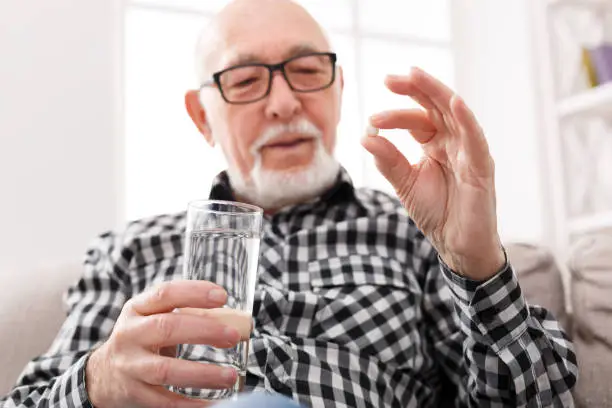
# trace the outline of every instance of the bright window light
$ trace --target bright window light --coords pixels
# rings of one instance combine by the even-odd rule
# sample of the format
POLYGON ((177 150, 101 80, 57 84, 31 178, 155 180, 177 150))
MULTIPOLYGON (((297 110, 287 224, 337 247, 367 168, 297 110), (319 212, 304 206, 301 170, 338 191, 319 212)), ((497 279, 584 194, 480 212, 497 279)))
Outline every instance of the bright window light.
MULTIPOLYGON (((125 30, 125 139, 126 215, 129 220, 157 214, 184 210, 188 201, 208 196, 211 180, 226 167, 219 150, 211 148, 193 125, 184 107, 184 93, 197 86, 194 70, 194 49, 198 34, 214 13, 226 4, 228 0, 130 0, 126 9, 125 30)), ((345 76, 345 83, 342 118, 338 131, 336 155, 358 186, 369 186, 391 192, 391 188, 374 167, 373 161, 358 142, 365 130, 367 116, 377 111, 393 108, 414 106, 410 99, 394 95, 384 87, 383 80, 387 73, 405 73, 414 65, 421 66, 452 87, 454 70, 450 43, 449 0, 405 1, 301 0, 303 4, 327 30, 345 76)), ((412 161, 418 160, 422 151, 406 132, 383 132, 412 161)))

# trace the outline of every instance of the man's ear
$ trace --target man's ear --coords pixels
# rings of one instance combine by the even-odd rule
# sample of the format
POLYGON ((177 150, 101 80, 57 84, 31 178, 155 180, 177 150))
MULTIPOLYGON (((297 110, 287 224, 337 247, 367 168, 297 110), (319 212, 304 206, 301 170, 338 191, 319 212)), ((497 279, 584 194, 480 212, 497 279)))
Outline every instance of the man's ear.
POLYGON ((199 92, 196 90, 189 90, 185 96, 185 105, 188 113, 194 123, 200 132, 211 146, 214 146, 215 142, 209 125, 206 116, 206 112, 202 106, 199 99, 199 92))

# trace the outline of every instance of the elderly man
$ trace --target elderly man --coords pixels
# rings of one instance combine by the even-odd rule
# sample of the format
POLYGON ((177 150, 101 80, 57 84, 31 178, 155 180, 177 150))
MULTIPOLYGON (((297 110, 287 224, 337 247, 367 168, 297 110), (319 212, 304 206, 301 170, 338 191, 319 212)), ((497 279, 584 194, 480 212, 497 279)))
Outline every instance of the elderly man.
MULTIPOLYGON (((223 10, 202 37, 197 60, 202 87, 185 95, 188 114, 210 145, 221 145, 229 168, 215 180, 209 197, 256 204, 266 211, 245 390, 266 389, 310 406, 345 407, 504 406, 571 406, 577 367, 572 345, 553 317, 544 309, 527 305, 499 240, 496 223, 494 167, 483 132, 462 99, 427 73, 414 68, 407 76, 388 76, 386 86, 393 92, 415 99, 424 109, 386 111, 370 118, 373 128, 406 128, 423 147, 425 158, 412 165, 385 139, 374 134, 364 136, 361 144, 374 156, 379 170, 395 187, 399 200, 373 190, 355 189, 333 155, 343 87, 343 73, 320 26, 299 6, 287 0, 236 0, 223 10)), ((177 307, 208 308, 223 305, 227 295, 209 282, 171 280, 180 277, 185 216, 179 213, 133 222, 124 231, 105 233, 87 253, 84 276, 68 293, 69 316, 49 351, 29 364, 3 406, 187 407, 203 405, 170 392, 167 387, 229 388, 238 378, 233 369, 178 360, 164 352, 164 346, 183 343, 236 344, 241 338, 238 328, 199 316, 170 312, 177 307)))

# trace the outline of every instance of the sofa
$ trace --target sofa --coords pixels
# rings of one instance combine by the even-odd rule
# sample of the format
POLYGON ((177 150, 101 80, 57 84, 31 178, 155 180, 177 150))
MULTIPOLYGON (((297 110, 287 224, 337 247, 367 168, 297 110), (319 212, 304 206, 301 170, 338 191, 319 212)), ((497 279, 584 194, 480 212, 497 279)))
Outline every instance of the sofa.
MULTIPOLYGON (((525 296, 530 303, 543 305, 555 315, 574 339, 580 367, 580 378, 575 390, 576 404, 580 407, 612 407, 612 324, 609 320, 612 316, 612 232, 589 235, 577 240, 566 260, 556 260, 546 248, 520 243, 506 245, 509 259, 515 267, 525 296)), ((78 278, 82 268, 78 262, 20 271, 3 271, 0 275, 0 286, 3 290, 0 307, 0 396, 8 392, 28 360, 44 352, 55 335, 63 319, 62 296, 65 289, 78 278)))
POLYGON ((522 290, 529 303, 542 305, 554 314, 574 341, 579 367, 579 378, 573 394, 577 407, 586 408, 612 407, 612 327, 610 320, 612 316, 612 231, 603 231, 596 233, 585 235, 575 240, 570 251, 565 260, 555 259, 547 249, 528 244, 512 244, 507 246, 508 256, 517 271, 522 290))

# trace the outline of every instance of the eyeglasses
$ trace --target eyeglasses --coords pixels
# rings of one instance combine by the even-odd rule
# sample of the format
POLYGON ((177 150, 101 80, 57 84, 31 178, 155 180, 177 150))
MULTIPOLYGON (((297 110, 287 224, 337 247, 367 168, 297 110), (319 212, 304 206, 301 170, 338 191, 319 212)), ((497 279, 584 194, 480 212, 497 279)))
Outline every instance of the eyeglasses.
POLYGON ((200 89, 216 85, 225 101, 232 104, 245 104, 255 102, 268 96, 271 90, 273 75, 275 71, 280 71, 291 89, 296 92, 314 92, 322 90, 332 85, 335 80, 336 63, 337 57, 335 53, 309 53, 309 54, 293 57, 278 64, 272 64, 256 63, 234 66, 213 74, 212 80, 205 82, 200 89))

